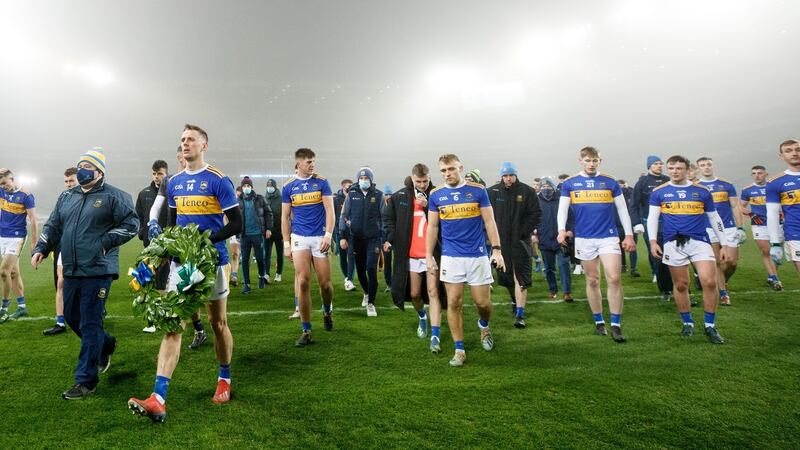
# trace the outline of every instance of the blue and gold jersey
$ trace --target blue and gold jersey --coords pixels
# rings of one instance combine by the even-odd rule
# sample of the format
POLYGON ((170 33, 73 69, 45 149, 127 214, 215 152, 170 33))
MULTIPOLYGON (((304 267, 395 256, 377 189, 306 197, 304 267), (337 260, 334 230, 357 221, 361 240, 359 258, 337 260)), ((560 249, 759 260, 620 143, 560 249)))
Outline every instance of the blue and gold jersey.
POLYGON ((326 215, 322 197, 333 195, 328 181, 324 178, 316 175, 307 178, 292 177, 285 183, 281 193, 282 197, 282 203, 291 205, 292 216, 291 229, 292 234, 311 237, 323 236, 325 232, 326 220, 326 215))
POLYGON ((735 187, 730 183, 724 180, 718 179, 707 181, 699 179, 698 184, 705 187, 711 192, 716 210, 719 214, 725 228, 737 227, 730 202, 730 198, 737 198, 737 193, 735 187))
POLYGON ((697 184, 692 184, 680 186, 669 183, 665 183, 654 189, 649 198, 649 205, 660 207, 660 215, 664 239, 664 242, 672 241, 679 235, 710 243, 707 231, 708 223, 707 213, 715 210, 712 193, 704 186, 697 184))
POLYGON ((800 240, 800 173, 796 174, 792 173, 785 173, 770 180, 767 185, 766 192, 766 203, 780 203, 784 218, 784 233, 786 241, 800 240))
POLYGON ((477 257, 486 256, 486 240, 483 221, 481 214, 481 208, 491 206, 486 190, 481 184, 467 182, 459 187, 451 187, 444 185, 430 192, 428 210, 438 212, 440 221, 442 244, 442 255, 454 257, 477 257))
MULTIPOLYGON (((177 210, 176 225, 183 226, 192 223, 197 224, 200 231, 210 230, 213 234, 224 227, 224 211, 238 206, 238 201, 232 181, 215 167, 208 166, 196 172, 183 171, 176 174, 169 179, 167 187, 167 200, 170 207, 177 210)), ((214 244, 219 252, 219 265, 224 265, 228 263, 228 254, 226 242, 222 241, 214 244)))
POLYGON ((35 207, 35 200, 32 193, 27 193, 19 189, 11 194, 0 188, 0 237, 11 237, 24 238, 27 234, 27 210, 35 207))
POLYGON ((766 205, 766 184, 761 186, 754 184, 752 184, 742 189, 741 194, 741 199, 748 202, 752 215, 750 216, 752 225, 766 225, 767 220, 766 205))
POLYGON ((618 232, 616 222, 617 213, 614 199, 622 194, 621 188, 614 178, 603 174, 599 174, 590 177, 582 172, 567 179, 562 183, 561 197, 569 197, 575 220, 574 231, 576 237, 585 238, 597 238, 618 237, 618 232))

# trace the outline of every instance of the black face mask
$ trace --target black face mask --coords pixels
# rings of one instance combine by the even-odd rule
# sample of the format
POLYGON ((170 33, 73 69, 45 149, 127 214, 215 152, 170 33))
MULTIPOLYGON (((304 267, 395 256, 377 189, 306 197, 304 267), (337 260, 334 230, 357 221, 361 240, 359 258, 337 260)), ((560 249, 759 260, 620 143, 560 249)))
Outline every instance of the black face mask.
POLYGON ((555 193, 555 189, 540 189, 540 194, 544 199, 548 201, 552 200, 555 193))

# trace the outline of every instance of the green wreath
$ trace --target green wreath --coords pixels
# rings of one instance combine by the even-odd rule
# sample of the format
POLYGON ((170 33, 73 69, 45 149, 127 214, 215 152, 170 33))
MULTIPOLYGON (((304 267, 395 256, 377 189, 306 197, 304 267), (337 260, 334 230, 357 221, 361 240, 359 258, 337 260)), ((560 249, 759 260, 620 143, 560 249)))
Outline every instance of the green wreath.
POLYGON ((200 232, 196 224, 190 224, 185 227, 168 227, 143 250, 128 273, 132 277, 129 286, 134 296, 133 305, 134 315, 142 317, 148 325, 153 325, 158 330, 166 332, 178 332, 182 330, 181 322, 187 319, 208 300, 215 284, 218 251, 209 239, 210 231, 200 232), (163 262, 167 263, 174 258, 182 264, 178 271, 179 280, 177 290, 163 294, 156 289, 155 278, 157 269, 163 262))

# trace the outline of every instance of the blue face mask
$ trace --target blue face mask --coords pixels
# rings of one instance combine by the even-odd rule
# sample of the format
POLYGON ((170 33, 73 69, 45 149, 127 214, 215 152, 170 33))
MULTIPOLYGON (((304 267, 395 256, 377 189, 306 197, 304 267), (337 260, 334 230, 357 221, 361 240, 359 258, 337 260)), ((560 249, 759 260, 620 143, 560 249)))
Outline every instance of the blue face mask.
POLYGON ((270 195, 271 194, 275 192, 275 187, 270 186, 268 188, 267 186, 267 191, 270 195))
POLYGON ((80 166, 77 171, 77 180, 80 185, 85 185, 91 183, 94 179, 95 175, 95 171, 91 169, 87 169, 80 166))
POLYGON ((371 184, 369 180, 359 180, 359 187, 363 190, 368 190, 371 184))

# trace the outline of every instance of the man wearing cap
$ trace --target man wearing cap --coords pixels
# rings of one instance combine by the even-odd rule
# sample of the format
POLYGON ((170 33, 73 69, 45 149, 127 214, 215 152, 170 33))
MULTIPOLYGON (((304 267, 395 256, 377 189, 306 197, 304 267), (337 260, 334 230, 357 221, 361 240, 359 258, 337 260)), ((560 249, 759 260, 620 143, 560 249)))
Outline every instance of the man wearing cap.
MULTIPOLYGON (((653 155, 647 157, 646 163, 648 172, 639 178, 634 187, 630 212, 635 234, 644 234, 646 243, 650 241, 646 226, 649 210, 649 201, 650 193, 657 187, 670 181, 669 177, 663 174, 664 164, 660 157, 653 155)), ((654 257, 649 251, 648 257, 654 280, 657 284, 659 291, 665 299, 669 299, 673 288, 672 281, 668 266, 664 265, 661 260, 654 257)), ((659 246, 663 246, 660 232, 656 239, 659 246)))
POLYGON ((116 346, 116 339, 104 331, 103 325, 105 306, 112 280, 118 279, 119 247, 137 235, 139 224, 131 196, 105 182, 106 160, 102 149, 96 148, 83 154, 77 164, 77 178, 80 185, 64 192, 59 198, 34 248, 31 262, 34 269, 52 251, 60 244, 64 278, 64 313, 67 324, 81 339, 81 346, 75 374, 75 385, 61 395, 68 400, 82 399, 94 392, 99 381, 98 374, 108 370, 111 356, 116 346))
POLYGON ((381 253, 383 228, 381 215, 383 200, 383 193, 375 187, 373 170, 368 167, 361 167, 356 174, 357 186, 348 190, 340 218, 341 234, 340 247, 345 250, 352 248, 359 282, 364 292, 362 303, 362 307, 366 307, 368 317, 374 317, 378 315, 374 304, 378 288, 377 269, 378 259, 381 253))
POLYGON ((525 328, 524 316, 528 289, 532 284, 531 261, 532 256, 531 238, 541 219, 541 211, 536 194, 532 187, 519 181, 517 167, 511 162, 504 162, 500 170, 501 182, 488 188, 488 194, 500 238, 503 258, 506 263, 506 270, 497 272, 499 283, 507 288, 516 305, 514 327, 525 328))
POLYGON ((273 216, 272 226, 268 228, 270 232, 270 236, 266 239, 265 248, 265 257, 266 275, 265 279, 268 283, 271 280, 269 274, 271 267, 272 248, 274 245, 276 258, 276 272, 273 280, 280 283, 282 279, 283 263, 283 256, 281 226, 278 214, 281 210, 281 194, 275 179, 268 179, 266 187, 266 192, 265 199, 273 216))
POLYGON ((251 251, 254 253, 258 268, 258 289, 263 289, 268 282, 263 256, 263 238, 268 238, 272 235, 270 229, 273 224, 273 213, 263 196, 254 192, 252 180, 245 175, 241 183, 242 194, 238 201, 243 218, 243 226, 239 238, 242 255, 242 263, 244 284, 242 294, 247 294, 251 291, 250 282, 250 261, 251 251))

